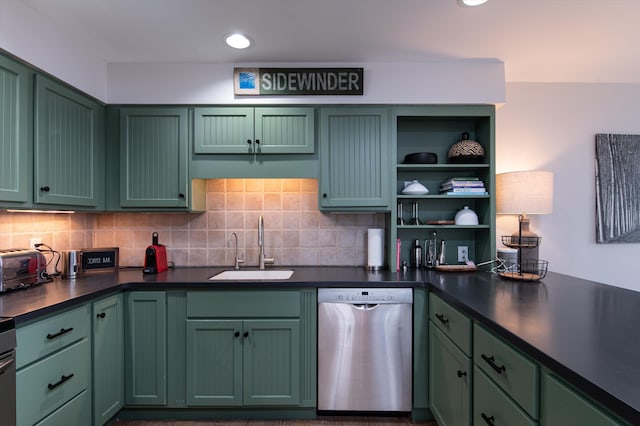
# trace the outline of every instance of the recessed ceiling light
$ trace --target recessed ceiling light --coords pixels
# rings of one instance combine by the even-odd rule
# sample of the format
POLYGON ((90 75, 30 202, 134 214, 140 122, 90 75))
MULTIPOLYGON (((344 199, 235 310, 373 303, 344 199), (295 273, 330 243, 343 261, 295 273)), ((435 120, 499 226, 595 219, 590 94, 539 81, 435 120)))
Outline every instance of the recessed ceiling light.
POLYGON ((251 44, 251 39, 244 35, 239 33, 235 33, 233 34, 229 34, 225 35, 225 41, 227 45, 233 48, 238 49, 243 49, 248 48, 251 44))
POLYGON ((487 2, 489 0, 458 0, 459 5, 464 6, 478 6, 483 4, 487 2))

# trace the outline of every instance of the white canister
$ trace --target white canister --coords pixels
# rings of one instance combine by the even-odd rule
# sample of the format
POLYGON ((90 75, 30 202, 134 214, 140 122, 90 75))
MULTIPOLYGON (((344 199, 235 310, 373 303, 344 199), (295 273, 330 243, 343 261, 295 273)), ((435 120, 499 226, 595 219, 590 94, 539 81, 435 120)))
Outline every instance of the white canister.
POLYGON ((467 206, 465 206, 460 210, 456 214, 454 219, 456 225, 478 225, 479 223, 478 217, 476 213, 467 206))

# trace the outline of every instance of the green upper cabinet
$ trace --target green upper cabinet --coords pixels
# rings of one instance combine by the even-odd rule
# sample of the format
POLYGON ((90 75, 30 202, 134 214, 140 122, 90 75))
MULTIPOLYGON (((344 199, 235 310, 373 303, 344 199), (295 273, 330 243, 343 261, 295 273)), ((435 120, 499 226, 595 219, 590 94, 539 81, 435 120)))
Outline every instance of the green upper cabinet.
POLYGON ((34 155, 34 192, 35 203, 93 209, 104 207, 104 107, 91 99, 49 78, 37 75, 35 80, 34 155))
POLYGON ((389 109, 382 107, 350 107, 348 108, 323 108, 320 112, 320 164, 319 203, 321 210, 389 210, 389 197, 391 181, 390 166, 389 109))
POLYGON ((195 136, 194 153, 199 154, 308 154, 314 153, 314 108, 300 107, 265 107, 261 108, 245 107, 201 107, 195 109, 195 136))
POLYGON ((119 140, 120 156, 120 207, 159 208, 185 208, 189 206, 190 187, 188 179, 189 114, 187 107, 174 108, 146 107, 144 108, 121 108, 120 113, 120 136, 119 140))
POLYGON ((115 416, 124 405, 124 355, 123 298, 121 293, 93 302, 93 373, 94 425, 102 425, 115 416))
POLYGON ((30 119, 29 72, 27 68, 7 58, 0 56, 0 121, 1 125, 0 132, 0 203, 9 206, 28 206, 32 199, 31 193, 32 173, 32 145, 30 135, 30 119))

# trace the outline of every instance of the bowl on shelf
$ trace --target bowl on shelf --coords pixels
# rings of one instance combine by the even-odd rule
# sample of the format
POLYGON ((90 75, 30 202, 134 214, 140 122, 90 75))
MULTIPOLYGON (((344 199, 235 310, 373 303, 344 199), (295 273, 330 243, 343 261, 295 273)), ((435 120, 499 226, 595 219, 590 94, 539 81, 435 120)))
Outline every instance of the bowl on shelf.
POLYGON ((404 160, 404 164, 433 164, 437 163, 437 154, 430 152, 420 152, 418 153, 413 153, 405 155, 404 160))
POLYGON ((405 182, 405 186, 401 192, 406 195, 424 195, 429 193, 429 190, 417 180, 413 180, 409 182, 405 182))

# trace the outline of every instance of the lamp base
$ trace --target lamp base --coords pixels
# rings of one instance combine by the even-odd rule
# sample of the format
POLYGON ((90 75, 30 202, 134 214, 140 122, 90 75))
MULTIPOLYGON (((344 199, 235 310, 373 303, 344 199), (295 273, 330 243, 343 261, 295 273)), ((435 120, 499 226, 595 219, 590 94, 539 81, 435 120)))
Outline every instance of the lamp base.
MULTIPOLYGON (((523 214, 519 216, 519 230, 511 235, 511 241, 519 241, 523 243, 517 248, 519 251, 518 256, 518 260, 520 267, 520 273, 535 274, 537 270, 537 266, 536 265, 539 258, 539 247, 540 237, 534 232, 530 230, 530 219, 523 214)), ((525 280, 532 280, 531 277, 525 280)))

